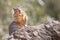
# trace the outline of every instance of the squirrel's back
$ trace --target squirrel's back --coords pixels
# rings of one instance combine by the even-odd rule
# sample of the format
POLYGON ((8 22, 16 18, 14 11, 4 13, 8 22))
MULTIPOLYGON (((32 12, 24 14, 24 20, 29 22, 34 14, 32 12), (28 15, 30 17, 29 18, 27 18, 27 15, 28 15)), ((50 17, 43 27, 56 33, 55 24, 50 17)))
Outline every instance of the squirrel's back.
POLYGON ((17 24, 14 20, 9 26, 9 34, 11 35, 14 31, 18 30, 17 25, 17 24))

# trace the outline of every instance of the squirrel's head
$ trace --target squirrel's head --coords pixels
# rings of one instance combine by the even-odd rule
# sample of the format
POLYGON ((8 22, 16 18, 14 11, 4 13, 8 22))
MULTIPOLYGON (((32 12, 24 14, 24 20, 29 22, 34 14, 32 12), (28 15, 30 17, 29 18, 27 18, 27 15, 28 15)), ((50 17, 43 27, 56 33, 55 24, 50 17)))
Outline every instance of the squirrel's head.
POLYGON ((22 10, 20 10, 17 8, 13 8, 14 12, 13 17, 14 15, 15 20, 17 19, 21 19, 19 18, 23 17, 23 15, 21 11, 22 10))
POLYGON ((14 12, 13 17, 14 15, 14 20, 18 22, 18 23, 22 23, 23 20, 26 20, 26 17, 25 13, 21 10, 17 8, 13 8, 14 12))
POLYGON ((21 12, 20 11, 18 8, 13 8, 14 12, 14 15, 18 16, 21 12))

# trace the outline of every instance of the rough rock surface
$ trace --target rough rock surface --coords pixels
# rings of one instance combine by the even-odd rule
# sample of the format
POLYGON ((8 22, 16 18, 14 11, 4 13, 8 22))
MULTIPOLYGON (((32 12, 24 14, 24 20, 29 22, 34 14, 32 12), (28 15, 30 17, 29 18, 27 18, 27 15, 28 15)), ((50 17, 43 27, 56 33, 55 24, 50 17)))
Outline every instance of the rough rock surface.
POLYGON ((11 35, 10 34, 10 38, 9 36, 7 40, 60 40, 60 22, 52 20, 53 21, 49 22, 35 26, 27 26, 21 29, 19 29, 16 31, 11 35))

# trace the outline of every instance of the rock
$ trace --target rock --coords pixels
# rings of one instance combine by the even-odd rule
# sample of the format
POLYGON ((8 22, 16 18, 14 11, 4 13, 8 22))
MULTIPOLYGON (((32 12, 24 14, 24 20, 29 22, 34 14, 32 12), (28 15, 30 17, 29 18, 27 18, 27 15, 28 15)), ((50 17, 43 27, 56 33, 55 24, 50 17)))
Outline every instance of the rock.
POLYGON ((52 20, 54 21, 49 22, 51 23, 48 22, 47 24, 43 23, 45 24, 41 24, 36 26, 28 26, 17 30, 11 35, 13 35, 12 39, 10 36, 10 39, 8 38, 10 40, 14 39, 12 40, 60 40, 60 22, 56 21, 52 20), (51 26, 51 24, 52 24, 52 25, 51 26))

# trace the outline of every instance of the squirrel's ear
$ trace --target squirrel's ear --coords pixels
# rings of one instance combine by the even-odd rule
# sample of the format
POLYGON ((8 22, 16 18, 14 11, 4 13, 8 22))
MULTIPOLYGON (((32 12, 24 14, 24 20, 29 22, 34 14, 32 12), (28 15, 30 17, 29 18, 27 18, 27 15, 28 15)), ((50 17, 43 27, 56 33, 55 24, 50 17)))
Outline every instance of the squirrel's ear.
POLYGON ((13 9, 15 9, 14 7, 13 9))
POLYGON ((12 8, 11 13, 14 14, 15 10, 15 8, 12 8))
POLYGON ((13 8, 14 11, 17 9, 13 8))

